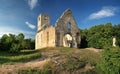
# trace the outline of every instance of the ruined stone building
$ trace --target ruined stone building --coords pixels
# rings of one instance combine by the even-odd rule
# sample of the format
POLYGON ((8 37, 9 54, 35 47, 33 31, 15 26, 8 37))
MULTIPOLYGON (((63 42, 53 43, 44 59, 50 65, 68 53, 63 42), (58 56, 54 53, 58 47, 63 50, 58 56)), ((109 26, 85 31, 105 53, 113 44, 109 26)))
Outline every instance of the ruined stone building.
POLYGON ((50 17, 48 15, 44 14, 40 14, 38 17, 38 30, 36 36, 36 41, 35 39, 36 43, 36 49, 42 48, 45 47, 55 47, 59 46, 68 47, 74 47, 76 48, 80 46, 80 42, 81 40, 80 35, 80 31, 78 27, 74 17, 70 9, 67 9, 56 22, 54 26, 51 26, 50 23, 50 17))

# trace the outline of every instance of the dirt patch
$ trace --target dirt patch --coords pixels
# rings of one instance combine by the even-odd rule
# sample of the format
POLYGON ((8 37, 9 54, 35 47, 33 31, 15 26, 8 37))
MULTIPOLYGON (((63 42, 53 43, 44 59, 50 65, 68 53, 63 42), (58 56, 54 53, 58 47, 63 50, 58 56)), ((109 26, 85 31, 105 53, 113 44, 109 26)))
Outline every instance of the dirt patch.
POLYGON ((14 72, 20 69, 28 68, 32 68, 30 69, 35 68, 39 68, 39 69, 43 68, 44 65, 50 61, 50 59, 47 59, 43 60, 37 60, 25 63, 21 63, 13 65, 2 65, 0 68, 0 73, 2 74, 6 74, 10 73, 14 74, 14 72))
POLYGON ((91 48, 87 48, 85 49, 90 50, 96 52, 101 52, 103 50, 101 49, 91 48))

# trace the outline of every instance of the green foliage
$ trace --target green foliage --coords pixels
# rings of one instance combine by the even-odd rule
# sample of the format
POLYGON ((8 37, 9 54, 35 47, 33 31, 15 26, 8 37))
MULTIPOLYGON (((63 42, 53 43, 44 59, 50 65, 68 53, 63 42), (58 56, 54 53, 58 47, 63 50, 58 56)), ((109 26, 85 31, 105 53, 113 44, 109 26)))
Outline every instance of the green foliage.
POLYGON ((20 51, 20 44, 18 44, 12 43, 10 50, 10 52, 15 53, 20 51))
POLYGON ((82 40, 80 41, 82 42, 81 45, 82 43, 85 44, 80 46, 82 47, 88 47, 86 46, 90 47, 102 49, 109 46, 112 46, 112 42, 113 34, 114 34, 113 27, 111 23, 106 23, 108 24, 103 25, 105 24, 99 24, 101 25, 94 26, 89 29, 82 30, 81 33, 82 37, 81 35, 82 40))
POLYGON ((35 40, 29 39, 24 39, 24 42, 23 40, 22 45, 23 49, 35 49, 35 40))
POLYGON ((8 34, 10 35, 5 34, 1 37, 0 42, 0 50, 4 51, 8 51, 14 53, 21 51, 19 50, 28 49, 34 49, 35 47, 35 40, 29 39, 24 39, 24 34, 21 33, 17 35, 17 36, 13 34, 8 34))
POLYGON ((9 49, 10 48, 9 39, 8 35, 6 34, 4 34, 0 40, 0 50, 5 51, 9 49))
POLYGON ((98 68, 101 73, 102 71, 102 74, 120 74, 120 48, 114 48, 110 47, 112 48, 106 48, 103 52, 102 59, 101 63, 98 63, 98 68))

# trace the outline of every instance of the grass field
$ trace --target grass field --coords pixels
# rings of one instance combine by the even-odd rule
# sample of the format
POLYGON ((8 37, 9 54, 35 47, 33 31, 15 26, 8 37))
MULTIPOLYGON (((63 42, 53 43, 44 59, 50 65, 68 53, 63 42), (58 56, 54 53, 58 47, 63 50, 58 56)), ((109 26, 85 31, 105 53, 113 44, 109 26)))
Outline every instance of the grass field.
POLYGON ((18 53, 12 53, 0 51, 0 64, 12 64, 24 62, 29 62, 29 61, 37 59, 41 57, 41 52, 38 50, 23 50, 18 53))

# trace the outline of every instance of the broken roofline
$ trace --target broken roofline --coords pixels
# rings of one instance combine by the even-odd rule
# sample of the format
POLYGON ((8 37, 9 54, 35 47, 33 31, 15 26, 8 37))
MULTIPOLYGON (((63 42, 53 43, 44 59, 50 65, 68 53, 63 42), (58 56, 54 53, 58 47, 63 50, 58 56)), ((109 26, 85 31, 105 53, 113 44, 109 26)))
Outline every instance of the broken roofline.
MULTIPOLYGON (((51 24, 49 25, 55 27, 53 26, 57 25, 58 21, 63 18, 64 15, 67 14, 71 13, 72 17, 73 16, 72 11, 71 12, 70 8, 69 8, 65 10, 60 17, 56 20, 55 24, 51 25, 51 24)), ((50 15, 43 13, 41 13, 40 15, 39 13, 39 17, 41 14, 44 14, 48 16, 50 15)), ((74 18, 74 20, 75 20, 75 19, 74 18)))

